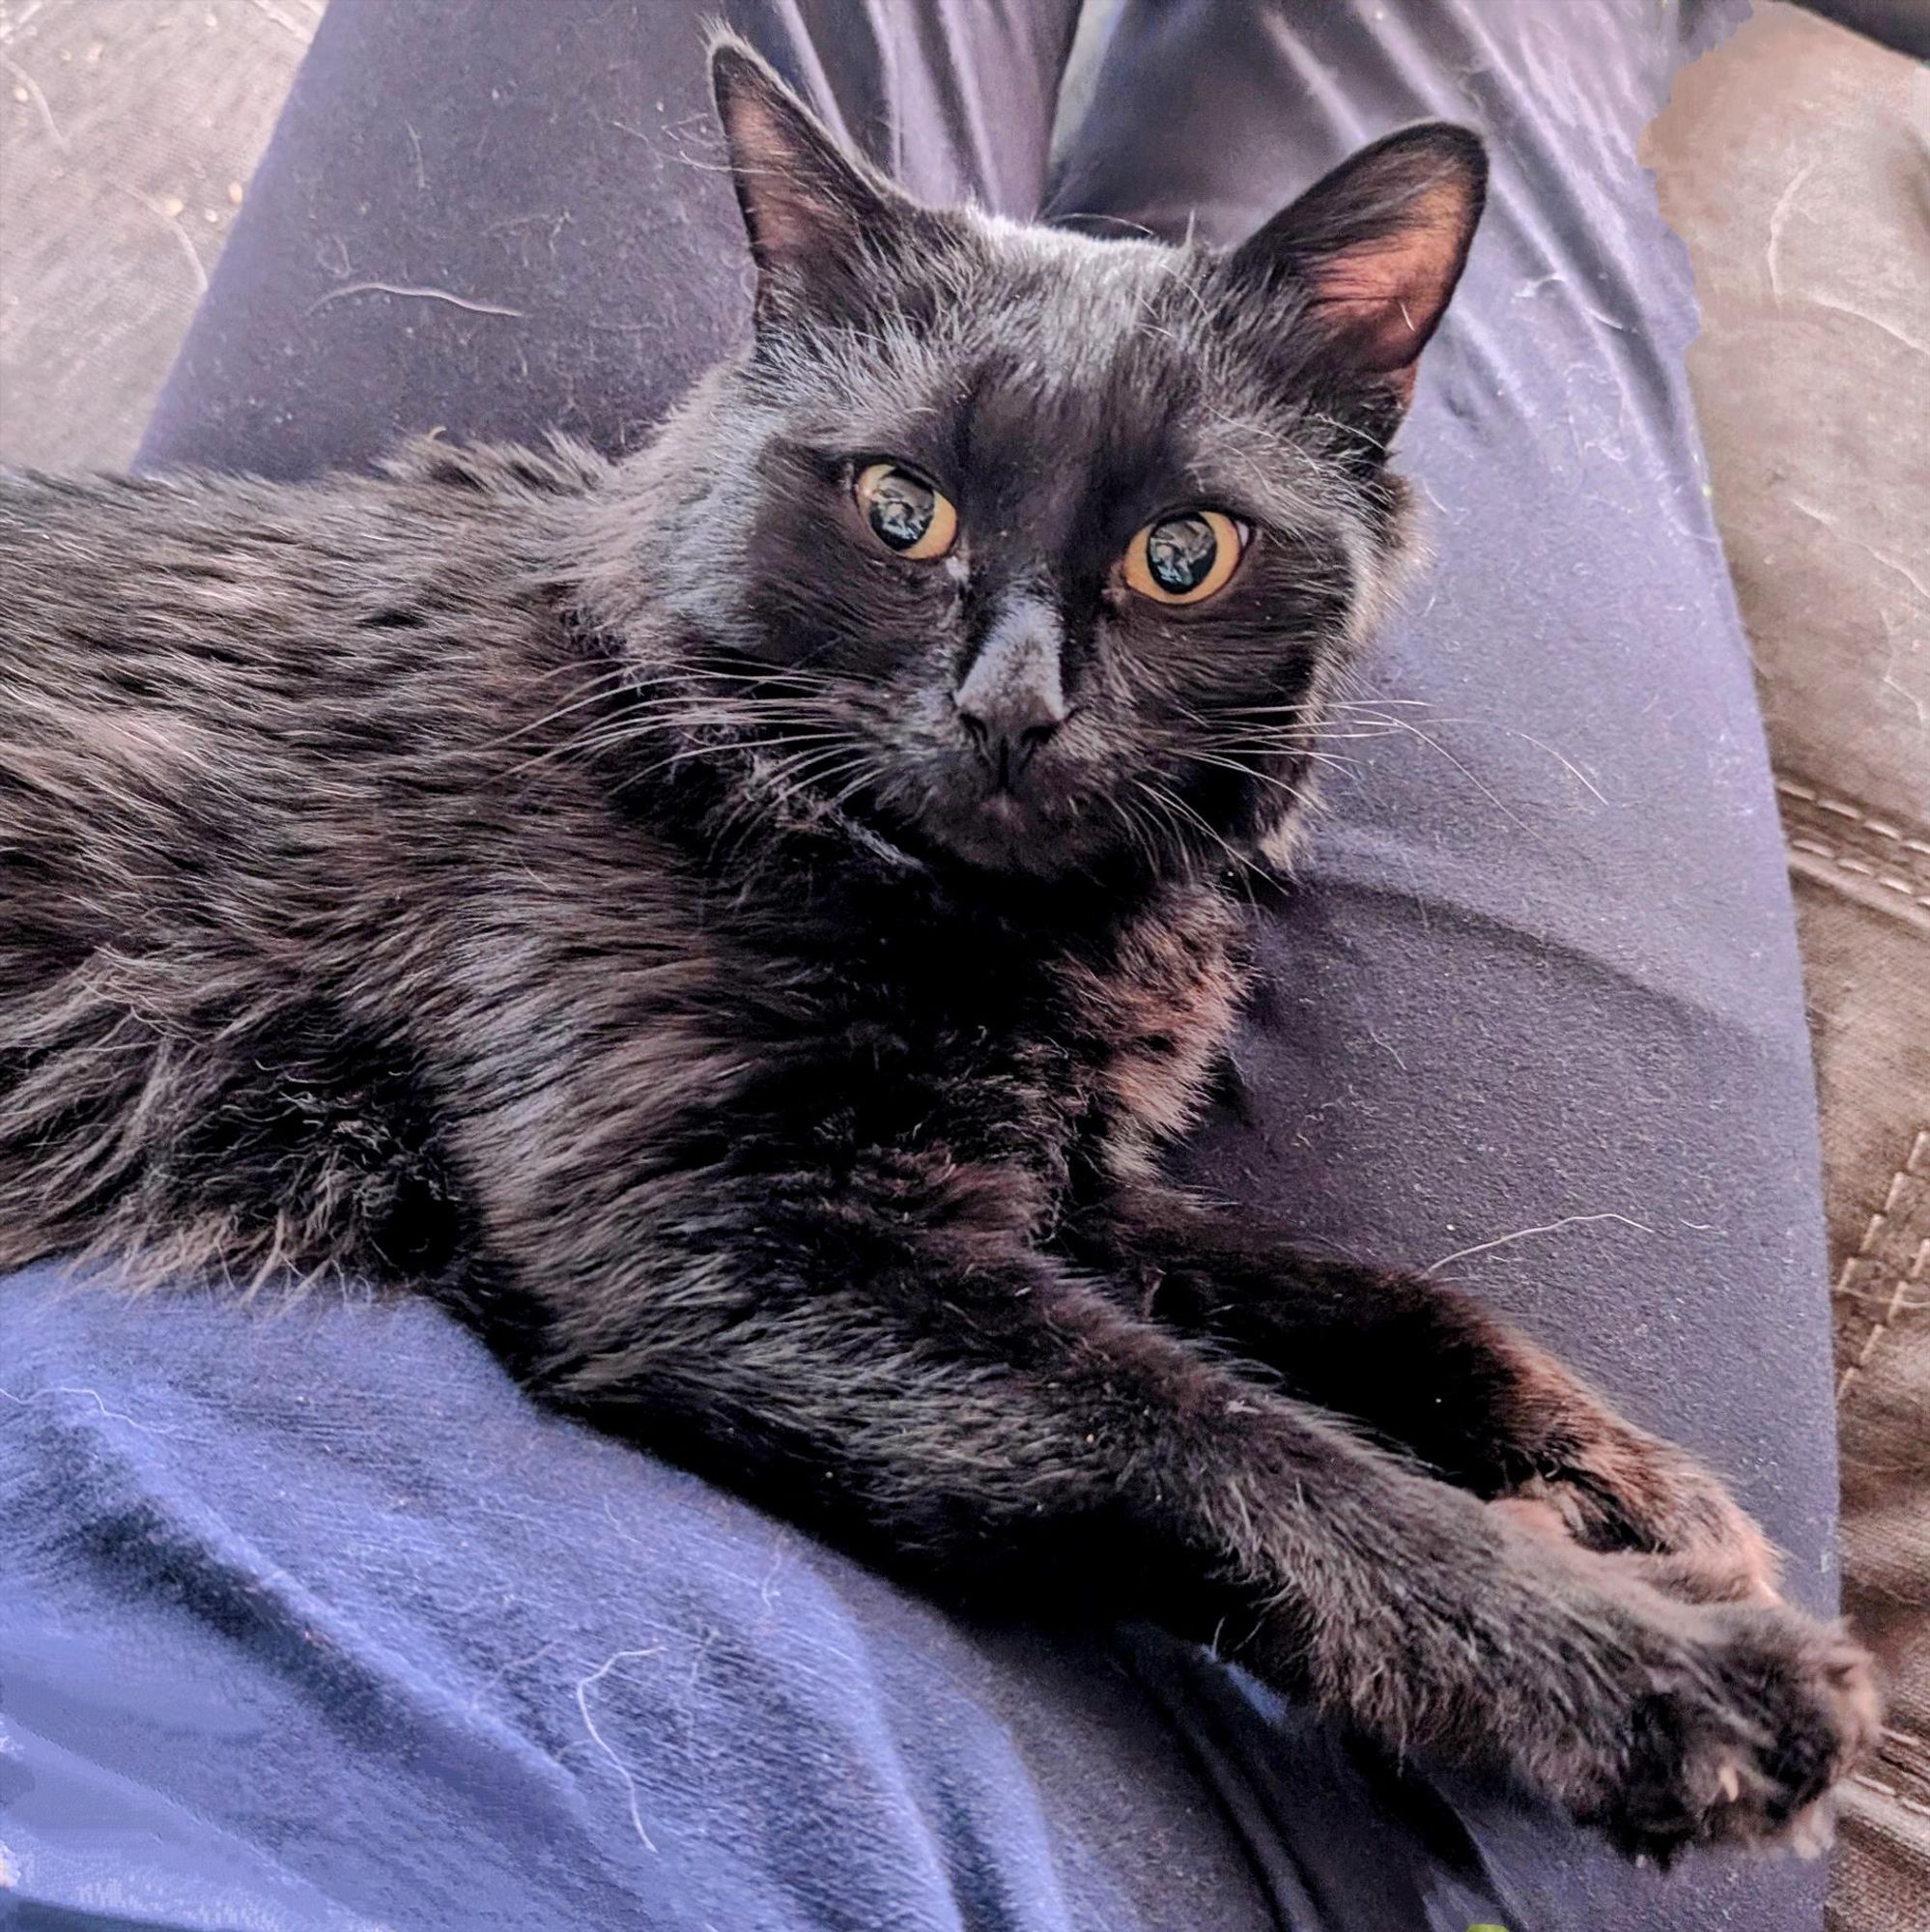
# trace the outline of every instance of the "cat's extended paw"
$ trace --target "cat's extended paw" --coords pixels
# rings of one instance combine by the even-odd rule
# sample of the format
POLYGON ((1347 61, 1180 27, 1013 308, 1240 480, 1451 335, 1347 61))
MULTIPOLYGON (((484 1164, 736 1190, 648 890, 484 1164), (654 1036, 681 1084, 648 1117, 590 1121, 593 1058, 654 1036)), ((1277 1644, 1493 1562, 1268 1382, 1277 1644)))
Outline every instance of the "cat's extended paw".
MULTIPOLYGON (((1605 1552, 1617 1566, 1666 1597, 1696 1604, 1747 1603, 1773 1606, 1783 1601, 1776 1586, 1776 1553, 1749 1520, 1737 1511, 1733 1530, 1680 1550, 1660 1551, 1609 1547, 1605 1552)), ((1556 1486, 1539 1482, 1531 1491, 1515 1492, 1493 1499, 1488 1507, 1532 1536, 1559 1544, 1581 1545, 1589 1531, 1556 1486)))
POLYGON ((1608 1430, 1585 1449, 1576 1448, 1555 1473, 1531 1479, 1492 1504, 1521 1526, 1542 1535, 1560 1534, 1589 1549, 1619 1554, 1637 1566, 1645 1581, 1667 1595, 1696 1603, 1778 1603, 1779 1559, 1774 1546, 1715 1476, 1686 1452, 1632 1428, 1608 1430))
POLYGON ((1691 1635, 1642 1648, 1644 1677, 1630 1710, 1629 1742, 1618 1775, 1598 1804, 1579 1807, 1585 1820, 1601 1825, 1624 1851, 1663 1862, 1693 1844, 1790 1850, 1813 1857, 1831 1842, 1833 1786, 1872 1748, 1880 1731, 1881 1706, 1871 1659, 1840 1630, 1785 1610, 1725 1605, 1698 1614, 1691 1635))

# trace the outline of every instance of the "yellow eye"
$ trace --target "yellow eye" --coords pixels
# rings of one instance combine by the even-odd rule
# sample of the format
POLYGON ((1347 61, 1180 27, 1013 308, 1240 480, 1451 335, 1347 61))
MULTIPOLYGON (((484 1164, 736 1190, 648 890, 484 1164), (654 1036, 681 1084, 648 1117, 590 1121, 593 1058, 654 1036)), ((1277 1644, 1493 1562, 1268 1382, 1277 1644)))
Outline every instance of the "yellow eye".
POLYGON ((1227 583, 1242 554, 1249 535, 1245 527, 1222 512, 1203 509, 1180 513, 1148 526, 1133 537, 1122 562, 1126 585, 1142 596, 1169 605, 1197 603, 1216 594, 1227 583))
POLYGON ((944 495, 913 473, 887 462, 867 466, 856 478, 853 495, 872 532, 887 549, 905 558, 923 561, 944 557, 952 548, 957 535, 957 511, 944 495))

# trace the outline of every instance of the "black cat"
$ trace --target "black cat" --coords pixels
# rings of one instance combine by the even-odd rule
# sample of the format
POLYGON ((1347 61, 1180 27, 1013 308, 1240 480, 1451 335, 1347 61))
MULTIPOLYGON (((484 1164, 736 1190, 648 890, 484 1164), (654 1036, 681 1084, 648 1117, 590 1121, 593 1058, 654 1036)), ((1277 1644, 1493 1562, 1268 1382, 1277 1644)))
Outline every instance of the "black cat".
POLYGON ((1242 867, 1278 854, 1298 821, 1328 694, 1390 591, 1409 539, 1386 451, 1479 218, 1485 160, 1466 131, 1421 126, 1368 148, 1231 253, 1085 237, 919 207, 848 158, 747 48, 720 42, 714 79, 758 273, 755 338, 633 460, 419 444, 380 480, 5 481, 0 496, 0 1264, 105 1256, 149 1277, 376 1277, 442 1297, 546 1397, 701 1467, 901 1572, 1032 1610, 1164 1619, 1384 1742, 1498 1768, 1637 1849, 1817 1836, 1824 1796, 1876 1724, 1867 1660, 1839 1634, 1775 1603, 1768 1547, 1717 1483, 1448 1288, 1317 1260, 1161 1182, 1158 1151, 1195 1118, 1242 993, 1242 867))

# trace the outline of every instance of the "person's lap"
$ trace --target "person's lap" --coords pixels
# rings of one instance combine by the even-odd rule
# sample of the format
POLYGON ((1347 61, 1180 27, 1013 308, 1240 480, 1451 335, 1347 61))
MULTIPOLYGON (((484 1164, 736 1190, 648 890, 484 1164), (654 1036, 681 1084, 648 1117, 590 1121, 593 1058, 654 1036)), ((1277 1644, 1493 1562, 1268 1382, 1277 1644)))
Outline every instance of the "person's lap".
MULTIPOLYGON (((1191 1164, 1208 1186, 1290 1208, 1317 1240, 1383 1260, 1447 1266, 1596 1374, 1636 1415, 1707 1451, 1791 1551, 1795 1594, 1830 1601, 1833 1476, 1807 1063, 1780 855, 1743 644, 1706 505, 1678 352, 1694 325, 1686 270, 1632 153, 1697 10, 1393 0, 1367 7, 1128 0, 1047 205, 1052 213, 1236 237, 1360 140, 1427 112, 1472 120, 1496 147, 1492 210, 1402 443, 1431 503, 1438 559, 1369 668, 1299 890, 1263 907, 1270 998, 1242 1043, 1248 1107, 1214 1123, 1191 1164)), ((558 427, 622 450, 743 326, 745 257, 706 116, 696 14, 673 0, 444 10, 335 0, 153 429, 142 461, 293 473, 372 459, 403 431, 526 437, 558 427)), ((1156 1647, 1092 1690, 1110 1766, 1178 1730, 1216 1798, 1175 1830, 1188 1871, 1218 1874, 1225 1927, 1264 1920, 1377 1927, 1348 1873, 1365 1859, 1412 1923, 1485 1905, 1476 1859, 1413 1788, 1346 1816, 1357 1768, 1322 1765, 1303 1733, 1276 1741, 1156 1647), (1399 1847, 1438 1850, 1429 1903, 1409 1878, 1399 1847)), ((966 190, 1017 214, 1045 195, 1045 143, 1071 5, 820 8, 774 3, 732 13, 875 156, 937 198, 966 190)), ((1698 1864, 1664 1887, 1489 1795, 1457 1792, 1468 1832, 1507 1878, 1515 1925, 1815 1926, 1818 1886, 1790 1868, 1698 1864)), ((1121 1776, 1070 1815, 1035 1730, 1016 1775, 1054 1861, 1091 1868, 1102 1813, 1142 1826, 1179 1787, 1134 1793, 1121 1776)), ((1008 1638, 964 1634, 989 1710, 1041 1664, 1008 1638)), ((1081 1923, 1035 1903, 995 1923, 1081 1923)), ((1070 1724, 1078 1696, 1061 1669, 1051 1708, 1070 1724)), ((880 1653, 922 1644, 883 1624, 880 1653)), ((750 1786, 710 1758, 735 1799, 750 1786)))
MULTIPOLYGON (((1297 900, 1266 924, 1274 1009, 1245 1045, 1250 1118, 1210 1134, 1196 1169, 1230 1191, 1290 1204, 1320 1238, 1391 1262, 1442 1264, 1595 1375, 1635 1416, 1705 1451, 1790 1552, 1793 1593, 1817 1605, 1834 1602, 1834 1464, 1810 1076, 1781 850, 1742 635, 1708 507, 1681 352, 1695 328, 1690 276, 1634 151, 1690 35, 1718 32, 1723 10, 1383 0, 1371 7, 1197 8, 1126 0, 1123 38, 1094 89, 1098 115, 1055 185, 1052 206, 1233 238, 1358 140, 1426 114, 1469 120, 1489 133, 1495 162, 1489 214, 1400 445, 1428 500, 1438 557, 1366 671, 1390 737, 1336 745, 1359 769, 1336 778, 1297 900)), ((1738 1873, 1637 1923, 1708 1924, 1717 1897, 1754 1925, 1818 1923, 1821 1882, 1786 1868, 1738 1873)), ((1573 1922, 1612 1923, 1630 1889, 1609 1870, 1565 1876, 1573 1922)))
POLYGON ((1031 213, 1041 195, 1058 72, 1069 43, 1078 1, 741 0, 710 8, 680 0, 335 0, 301 68, 216 276, 151 422, 140 464, 251 470, 281 477, 379 459, 402 435, 440 429, 468 440, 531 440, 561 430, 614 453, 633 448, 692 380, 735 346, 749 316, 749 259, 712 113, 703 50, 704 21, 726 13, 819 106, 842 135, 928 199, 975 197, 1005 213, 1031 213))

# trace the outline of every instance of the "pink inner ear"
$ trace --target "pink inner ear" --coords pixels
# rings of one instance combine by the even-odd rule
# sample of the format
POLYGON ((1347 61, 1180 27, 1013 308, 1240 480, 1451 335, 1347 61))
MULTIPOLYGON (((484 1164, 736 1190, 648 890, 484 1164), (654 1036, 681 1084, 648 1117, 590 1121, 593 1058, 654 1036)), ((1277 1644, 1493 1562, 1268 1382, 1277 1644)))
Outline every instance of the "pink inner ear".
POLYGON ((761 254, 778 257, 804 253, 836 218, 821 195, 813 195, 803 175, 795 128, 788 128, 773 101, 757 94, 749 93, 725 106, 724 121, 753 242, 761 254))
POLYGON ((861 225, 852 200, 865 192, 828 133, 804 109, 778 91, 778 83, 760 70, 746 71, 740 61, 718 70, 718 106, 753 249, 762 264, 806 260, 828 247, 849 248, 861 225))
POLYGON ((1364 368, 1392 378, 1400 387, 1411 386, 1413 363, 1437 326, 1453 287, 1466 235, 1465 198, 1451 185, 1416 196, 1394 232, 1304 262, 1302 271, 1317 303, 1334 313, 1331 320, 1364 368))

